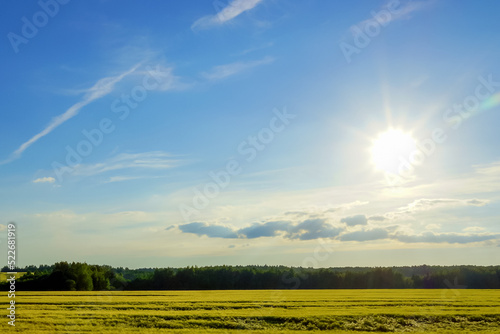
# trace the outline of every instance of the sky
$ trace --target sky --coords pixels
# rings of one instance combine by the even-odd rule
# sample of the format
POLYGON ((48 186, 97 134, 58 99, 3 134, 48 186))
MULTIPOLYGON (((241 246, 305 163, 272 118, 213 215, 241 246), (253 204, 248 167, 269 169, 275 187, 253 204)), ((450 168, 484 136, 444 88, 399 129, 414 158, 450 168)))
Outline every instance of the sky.
POLYGON ((500 122, 499 1, 462 1, 440 0, 403 1, 237 0, 193 1, 43 0, 5 3, 0 16, 1 39, 0 162, 0 240, 6 253, 7 224, 15 221, 17 234, 17 262, 19 266, 71 261, 135 268, 217 265, 281 265, 310 267, 497 264, 500 257, 500 160, 498 128, 500 122))

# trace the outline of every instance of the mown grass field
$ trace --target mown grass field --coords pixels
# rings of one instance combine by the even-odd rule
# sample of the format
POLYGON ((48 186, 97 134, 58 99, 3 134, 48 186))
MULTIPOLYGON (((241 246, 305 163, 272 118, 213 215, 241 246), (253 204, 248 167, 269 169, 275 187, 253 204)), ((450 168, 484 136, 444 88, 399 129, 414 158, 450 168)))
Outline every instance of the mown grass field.
POLYGON ((271 333, 326 332, 345 333, 388 332, 454 333, 480 332, 500 333, 500 290, 453 290, 265 290, 243 291, 144 291, 90 292, 19 292, 16 296, 16 329, 8 328, 5 315, 1 328, 23 333, 271 333))

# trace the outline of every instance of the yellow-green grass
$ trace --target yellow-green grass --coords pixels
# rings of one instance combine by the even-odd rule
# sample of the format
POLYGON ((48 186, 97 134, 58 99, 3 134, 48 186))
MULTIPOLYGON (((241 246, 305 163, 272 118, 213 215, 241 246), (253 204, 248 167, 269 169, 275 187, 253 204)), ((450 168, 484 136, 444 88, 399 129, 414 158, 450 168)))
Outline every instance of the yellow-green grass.
MULTIPOLYGON (((10 278, 11 275, 4 272, 0 272, 0 283, 3 282, 4 282, 8 279, 6 278, 10 278)), ((18 272, 16 275, 15 273, 16 279, 21 277, 27 273, 25 272, 18 272)))
MULTIPOLYGON (((28 333, 250 333, 297 333, 302 331, 343 333, 388 332, 453 333, 481 332, 500 333, 500 290, 456 290, 266 290, 236 291, 147 291, 105 292, 17 292, 16 297, 16 331, 28 333)), ((5 317, 3 328, 9 327, 5 317)))

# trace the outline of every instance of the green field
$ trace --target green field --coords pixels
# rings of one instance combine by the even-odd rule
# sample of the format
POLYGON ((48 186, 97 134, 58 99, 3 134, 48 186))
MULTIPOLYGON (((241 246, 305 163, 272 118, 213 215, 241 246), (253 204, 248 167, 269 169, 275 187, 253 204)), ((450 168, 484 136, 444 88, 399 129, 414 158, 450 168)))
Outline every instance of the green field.
MULTIPOLYGON (((149 291, 85 292, 19 292, 16 296, 17 307, 16 332, 35 333, 255 333, 279 332, 284 333, 329 331, 338 333, 391 332, 456 333, 483 331, 491 333, 500 333, 500 290, 280 290, 220 291, 149 291)), ((6 317, 2 329, 8 326, 6 317)))

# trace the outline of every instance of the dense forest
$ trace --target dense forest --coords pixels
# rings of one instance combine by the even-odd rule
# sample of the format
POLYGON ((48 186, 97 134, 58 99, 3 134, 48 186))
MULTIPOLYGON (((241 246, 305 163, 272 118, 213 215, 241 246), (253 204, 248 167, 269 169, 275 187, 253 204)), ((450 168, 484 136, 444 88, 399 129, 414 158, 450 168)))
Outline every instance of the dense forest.
MULTIPOLYGON (((17 272, 27 272, 16 281, 16 290, 66 290, 71 291, 126 290, 198 290, 213 289, 217 290, 232 289, 398 289, 412 288, 455 289, 465 288, 480 289, 500 289, 500 266, 419 266, 375 268, 365 267, 323 268, 317 269, 311 268, 276 266, 219 266, 172 268, 152 268, 134 269, 77 263, 60 262, 53 265, 29 266, 22 268, 17 268, 17 272)), ((5 267, 1 270, 6 273, 9 269, 5 267)), ((3 283, 5 289, 7 283, 3 283)))

